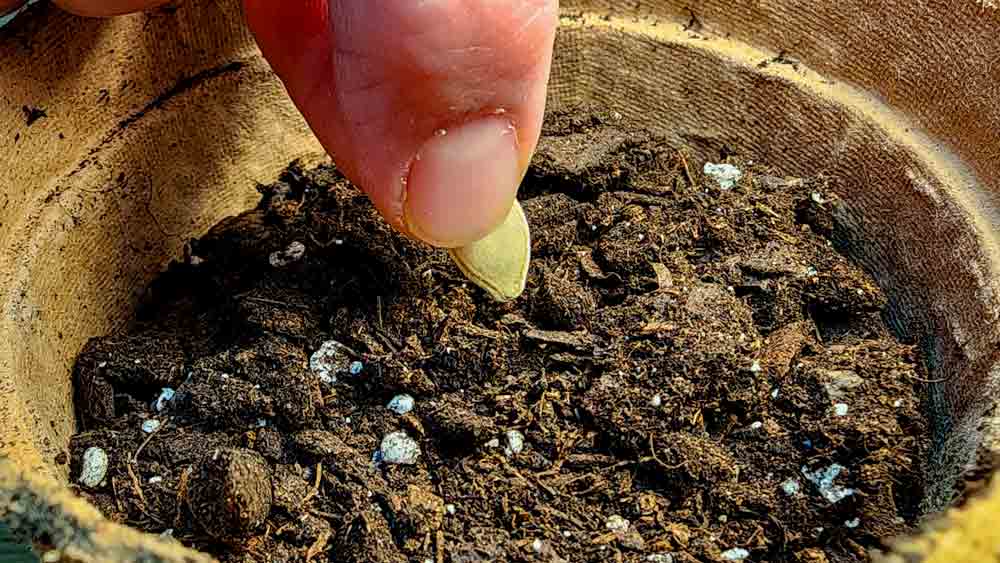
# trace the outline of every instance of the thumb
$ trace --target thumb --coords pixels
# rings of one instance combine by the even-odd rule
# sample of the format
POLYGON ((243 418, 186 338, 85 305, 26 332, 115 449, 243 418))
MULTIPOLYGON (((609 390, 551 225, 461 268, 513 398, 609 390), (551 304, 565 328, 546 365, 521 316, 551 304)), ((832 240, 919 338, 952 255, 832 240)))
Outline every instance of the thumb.
POLYGON ((247 20, 263 52, 316 135, 344 173, 365 191, 388 221, 403 232, 436 246, 457 247, 486 236, 506 217, 537 143, 543 114, 558 11, 558 0, 441 0, 372 2, 368 0, 299 0, 292 2, 244 0, 247 20))

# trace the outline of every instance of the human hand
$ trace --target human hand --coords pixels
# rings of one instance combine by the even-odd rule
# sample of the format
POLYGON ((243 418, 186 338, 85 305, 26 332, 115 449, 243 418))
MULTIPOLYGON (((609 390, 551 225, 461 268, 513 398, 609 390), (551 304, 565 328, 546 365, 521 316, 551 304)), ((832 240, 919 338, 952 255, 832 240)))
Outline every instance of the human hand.
MULTIPOLYGON (((364 189, 384 217, 397 229, 435 246, 455 248, 486 236, 506 217, 539 138, 558 15, 558 0, 243 0, 245 17, 263 53, 322 144, 348 178, 364 189)), ((111 16, 153 8, 166 0, 52 0, 60 7, 83 16, 111 16)), ((24 0, 0 0, 0 14, 16 9, 24 0)))

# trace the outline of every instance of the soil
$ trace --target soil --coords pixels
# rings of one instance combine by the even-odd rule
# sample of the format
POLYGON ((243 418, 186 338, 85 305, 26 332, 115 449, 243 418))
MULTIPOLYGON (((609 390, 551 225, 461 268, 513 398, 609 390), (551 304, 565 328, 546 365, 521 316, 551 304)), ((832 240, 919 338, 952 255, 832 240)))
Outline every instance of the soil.
POLYGON ((572 108, 551 113, 521 196, 533 233, 533 259, 527 292, 514 302, 499 305, 463 278, 445 253, 411 242, 389 229, 363 195, 330 166, 307 171, 294 163, 276 184, 262 187, 259 207, 217 225, 149 288, 130 328, 89 342, 74 367, 81 432, 71 441, 71 473, 80 476, 84 450, 101 446, 111 461, 103 483, 78 491, 111 519, 168 536, 229 562, 329 561, 346 562, 601 561, 708 562, 734 560, 816 563, 867 560, 866 552, 914 525, 929 442, 921 407, 922 373, 913 346, 895 340, 882 318, 887 301, 874 281, 837 251, 836 179, 791 179, 727 151, 719 161, 738 165, 745 172, 735 187, 724 189, 684 152, 612 113, 572 108), (158 400, 164 387, 177 391, 172 400, 158 400), (412 412, 398 411, 412 397, 412 412))

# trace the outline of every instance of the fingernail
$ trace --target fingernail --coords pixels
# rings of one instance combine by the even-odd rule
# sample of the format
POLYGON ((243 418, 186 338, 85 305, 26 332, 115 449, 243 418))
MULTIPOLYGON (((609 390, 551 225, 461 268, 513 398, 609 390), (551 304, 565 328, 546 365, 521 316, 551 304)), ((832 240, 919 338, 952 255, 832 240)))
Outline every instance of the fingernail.
POLYGON ((505 219, 513 203, 522 177, 516 132, 508 119, 491 115, 449 130, 439 130, 420 150, 412 164, 406 187, 404 210, 404 224, 412 235, 434 246, 449 248, 460 247, 487 236, 505 219))

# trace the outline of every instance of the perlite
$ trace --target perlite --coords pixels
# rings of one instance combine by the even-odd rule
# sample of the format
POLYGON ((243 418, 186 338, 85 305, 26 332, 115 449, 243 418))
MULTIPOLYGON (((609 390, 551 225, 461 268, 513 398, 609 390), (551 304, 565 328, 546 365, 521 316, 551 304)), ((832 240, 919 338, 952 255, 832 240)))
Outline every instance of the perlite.
POLYGON ((515 299, 524 291, 531 257, 530 231, 527 219, 520 204, 515 201, 504 222, 496 229, 484 238, 463 247, 450 250, 450 255, 460 269, 467 278, 490 294, 494 299, 503 302, 515 299))
POLYGON ((85 487, 90 488, 96 488, 102 484, 107 474, 109 460, 107 454, 102 448, 96 447, 89 447, 83 454, 81 474, 78 481, 85 487))

